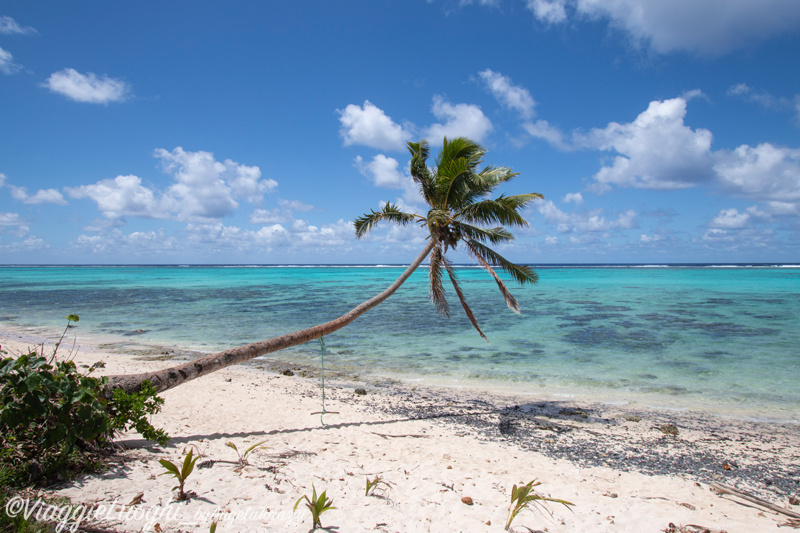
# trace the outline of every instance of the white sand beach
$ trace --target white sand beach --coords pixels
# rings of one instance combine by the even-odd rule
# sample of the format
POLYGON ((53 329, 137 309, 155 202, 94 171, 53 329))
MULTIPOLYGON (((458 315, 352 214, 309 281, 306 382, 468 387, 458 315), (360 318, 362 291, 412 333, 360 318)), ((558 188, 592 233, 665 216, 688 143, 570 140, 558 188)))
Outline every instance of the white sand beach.
MULTIPOLYGON (((800 477, 800 428, 796 425, 765 424, 708 417, 702 414, 626 411, 624 407, 524 400, 470 391, 440 390, 334 381, 326 384, 326 416, 320 421, 321 392, 319 379, 283 375, 248 365, 228 368, 163 393, 165 408, 152 422, 172 435, 169 446, 160 448, 131 433, 119 436, 124 448, 107 472, 86 476, 43 491, 92 506, 83 522, 122 532, 207 532, 212 521, 218 522, 217 532, 311 531, 310 512, 301 504, 295 513, 291 510, 299 497, 326 490, 336 508, 321 515, 322 526, 337 532, 480 532, 503 531, 513 485, 539 479, 539 493, 574 503, 570 509, 550 502, 547 512, 524 511, 513 521, 513 531, 582 532, 658 532, 692 525, 729 533, 771 531, 790 518, 710 488, 714 479, 800 513, 800 506, 788 504, 787 484, 800 477), (179 462, 190 448, 201 455, 184 488, 194 494, 188 501, 174 501, 174 478, 163 476, 159 458, 179 462), (240 450, 263 441, 265 448, 250 453, 248 466, 239 468, 230 441, 240 450), (378 476, 387 482, 375 495, 365 496, 365 482, 378 476), (677 436, 661 431, 664 424, 674 424, 677 436), (363 386, 367 395, 354 393, 363 386)), ((75 362, 80 366, 104 361, 103 375, 131 373, 173 365, 174 361, 110 353, 80 340, 75 362)), ((22 353, 39 340, 8 330, 0 332, 0 346, 11 354, 22 353)))

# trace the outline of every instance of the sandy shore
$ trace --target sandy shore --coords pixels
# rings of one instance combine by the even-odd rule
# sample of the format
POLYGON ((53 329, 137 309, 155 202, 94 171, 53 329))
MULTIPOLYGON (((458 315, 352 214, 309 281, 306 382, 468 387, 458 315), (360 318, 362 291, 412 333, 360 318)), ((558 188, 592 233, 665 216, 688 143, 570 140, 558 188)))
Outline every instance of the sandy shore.
MULTIPOLYGON (((312 519, 302 504, 293 514, 294 501, 313 490, 326 490, 336 509, 322 514, 322 525, 339 532, 458 532, 503 531, 513 485, 538 479, 541 494, 574 502, 572 509, 549 503, 550 514, 525 511, 513 522, 516 531, 579 532, 655 532, 690 524, 731 533, 771 531, 790 518, 710 489, 710 482, 721 482, 800 513, 800 506, 788 504, 790 495, 800 492, 800 426, 757 423, 686 413, 632 410, 614 406, 573 404, 406 386, 326 381, 326 416, 320 421, 321 393, 319 379, 288 376, 250 366, 230 367, 164 393, 165 409, 152 422, 173 436, 166 449, 155 446, 130 433, 118 439, 126 447, 106 473, 87 476, 47 491, 93 507, 83 520, 119 531, 208 531, 211 521, 218 521, 218 532, 310 531, 312 519), (160 458, 178 462, 189 449, 202 455, 185 485, 195 496, 179 503, 173 500, 174 478, 161 475, 160 458), (263 440, 265 449, 252 452, 248 466, 238 467, 236 452, 225 444, 233 442, 241 451, 263 440), (365 496, 365 481, 379 475, 389 484, 372 496, 365 496)), ((132 373, 175 364, 155 357, 120 355, 83 344, 75 359, 79 366, 105 361, 104 374, 132 373)), ((8 330, 0 332, 0 346, 13 355, 42 341, 8 330)))

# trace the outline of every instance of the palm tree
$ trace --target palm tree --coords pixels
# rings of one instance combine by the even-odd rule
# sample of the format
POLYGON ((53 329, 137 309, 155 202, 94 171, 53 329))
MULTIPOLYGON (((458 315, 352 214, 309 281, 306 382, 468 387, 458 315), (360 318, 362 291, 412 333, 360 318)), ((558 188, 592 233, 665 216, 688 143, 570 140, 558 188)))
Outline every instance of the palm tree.
POLYGON ((485 244, 497 244, 512 240, 513 236, 504 226, 528 226, 526 221, 518 211, 535 199, 543 198, 541 194, 535 193, 486 199, 485 197, 500 185, 518 175, 507 167, 486 167, 478 171, 486 151, 478 144, 466 138, 457 138, 450 141, 446 138, 434 168, 428 168, 429 147, 426 141, 407 143, 412 157, 410 167, 412 179, 418 184, 421 195, 430 208, 426 216, 400 211, 397 206, 387 202, 380 211, 373 211, 357 219, 355 223, 357 237, 362 238, 381 220, 407 225, 415 222, 428 229, 429 246, 431 250, 429 262, 430 297, 439 313, 449 317, 449 308, 442 281, 442 268, 446 271, 465 313, 479 334, 486 339, 465 299, 453 267, 446 257, 446 252, 462 243, 468 254, 493 276, 509 308, 517 314, 521 308, 491 265, 497 265, 520 284, 537 282, 537 274, 528 267, 513 264, 485 244), (486 228, 474 224, 502 224, 498 227, 486 228))
POLYGON ((430 295, 436 308, 442 315, 450 316, 442 282, 442 269, 446 272, 467 315, 482 337, 486 338, 465 300, 452 265, 445 256, 446 252, 462 244, 470 255, 493 276, 509 307, 519 313, 519 306, 491 265, 498 266, 519 283, 535 283, 538 277, 529 267, 513 264, 486 245, 510 241, 514 236, 502 226, 527 226, 518 211, 535 199, 543 197, 538 194, 501 196, 493 200, 484 198, 500 185, 516 176, 509 168, 488 166, 479 171, 477 167, 483 163, 484 149, 476 143, 464 138, 445 139, 435 167, 427 167, 429 148, 427 142, 408 143, 411 159, 411 175, 420 188, 421 196, 430 207, 426 216, 403 212, 390 202, 379 211, 373 211, 355 220, 356 236, 362 238, 379 222, 386 221, 403 224, 418 223, 428 229, 427 244, 419 255, 392 285, 379 294, 332 321, 284 335, 234 348, 156 372, 109 377, 108 391, 118 388, 131 392, 138 391, 145 380, 150 381, 159 393, 211 372, 273 352, 314 340, 342 328, 392 295, 425 260, 429 258, 430 295), (501 224, 488 228, 477 225, 501 224))

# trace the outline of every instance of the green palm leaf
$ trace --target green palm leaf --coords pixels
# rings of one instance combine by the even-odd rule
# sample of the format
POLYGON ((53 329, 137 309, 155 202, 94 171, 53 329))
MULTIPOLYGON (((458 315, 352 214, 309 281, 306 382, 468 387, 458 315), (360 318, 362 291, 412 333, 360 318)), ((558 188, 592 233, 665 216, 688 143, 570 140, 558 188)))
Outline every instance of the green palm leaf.
POLYGON ((456 218, 469 222, 476 222, 494 224, 510 225, 522 227, 528 226, 527 221, 517 212, 533 200, 543 198, 540 194, 533 194, 502 196, 496 199, 489 199, 467 205, 456 214, 456 218))
POLYGON ((473 257, 479 257, 491 264, 498 265, 516 281, 521 284, 528 283, 536 283, 538 280, 538 275, 529 267, 525 265, 517 265, 509 261, 490 248, 473 240, 468 242, 467 247, 473 257))
POLYGON ((454 222, 453 227, 464 237, 482 242, 488 241, 492 244, 497 244, 510 241, 515 238, 509 231, 502 227, 488 228, 482 228, 460 222, 454 222))
POLYGON ((381 221, 388 221, 406 225, 422 217, 417 215, 400 211, 398 207, 388 202, 381 211, 373 211, 358 218, 354 221, 357 239, 365 236, 375 225, 381 221))
POLYGON ((468 318, 481 337, 488 342, 488 338, 484 334, 480 328, 476 319, 471 309, 467 303, 466 299, 459 285, 455 271, 447 260, 443 258, 443 262, 451 282, 462 306, 468 318))
POLYGON ((432 301, 438 313, 443 316, 449 317, 449 305, 445 297, 445 293, 442 281, 442 267, 446 265, 444 255, 441 244, 437 244, 434 248, 430 256, 429 273, 430 288, 429 293, 432 301))

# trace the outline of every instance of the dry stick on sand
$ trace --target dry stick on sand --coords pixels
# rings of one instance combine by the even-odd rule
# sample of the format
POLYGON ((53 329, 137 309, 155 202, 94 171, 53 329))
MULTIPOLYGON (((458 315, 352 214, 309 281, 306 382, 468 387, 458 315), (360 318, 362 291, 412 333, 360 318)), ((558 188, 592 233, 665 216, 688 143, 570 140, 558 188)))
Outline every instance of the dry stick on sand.
POLYGON ((743 492, 733 487, 719 483, 714 482, 710 485, 713 489, 725 494, 730 494, 755 504, 766 508, 778 513, 783 514, 795 518, 800 518, 800 513, 784 508, 743 492))

